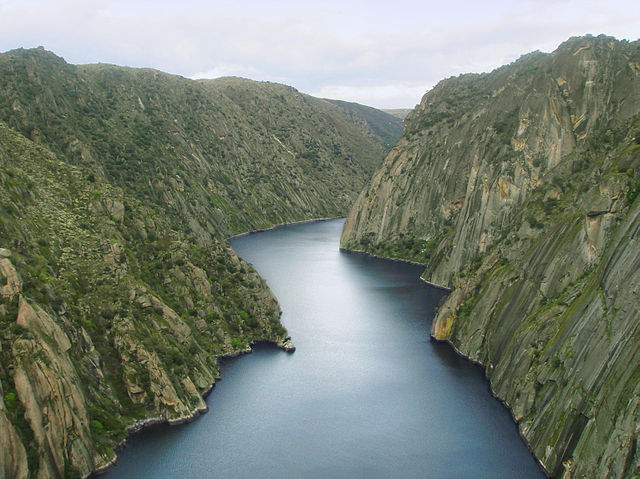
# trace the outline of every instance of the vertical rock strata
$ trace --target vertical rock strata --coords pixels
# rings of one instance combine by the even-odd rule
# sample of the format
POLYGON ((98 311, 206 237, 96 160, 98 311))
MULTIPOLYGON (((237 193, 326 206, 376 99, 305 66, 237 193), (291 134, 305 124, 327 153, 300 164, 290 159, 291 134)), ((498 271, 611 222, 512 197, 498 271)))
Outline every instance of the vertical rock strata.
POLYGON ((494 392, 509 405, 527 442, 553 478, 570 471, 571 477, 634 477, 640 473, 637 436, 640 431, 640 237, 640 42, 621 42, 603 36, 570 39, 551 54, 533 53, 491 73, 446 79, 425 95, 421 103, 410 116, 404 134, 356 202, 345 224, 341 247, 420 261, 426 265, 424 279, 453 289, 431 326, 433 338, 449 341, 460 353, 484 365, 494 392))
POLYGON ((81 387, 81 382, 69 354, 71 343, 68 337, 50 316, 40 308, 31 305, 21 296, 18 302, 18 313, 16 324, 30 334, 30 338, 23 337, 14 341, 12 354, 15 359, 15 369, 13 380, 18 398, 25 408, 25 417, 33 432, 39 458, 38 478, 56 477, 60 471, 65 471, 65 464, 74 464, 77 469, 83 471, 91 470, 94 463, 101 463, 96 453, 90 429, 86 402, 81 387))

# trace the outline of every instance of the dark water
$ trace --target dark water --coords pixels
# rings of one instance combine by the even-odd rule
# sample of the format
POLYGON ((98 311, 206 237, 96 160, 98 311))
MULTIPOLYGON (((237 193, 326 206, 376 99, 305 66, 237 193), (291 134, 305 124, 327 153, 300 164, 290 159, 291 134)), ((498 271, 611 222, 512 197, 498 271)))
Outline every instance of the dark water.
POLYGON ((208 399, 211 411, 193 423, 175 427, 154 427, 135 436, 121 455, 119 466, 107 474, 107 478, 447 478, 544 478, 519 436, 507 411, 491 396, 480 369, 457 357, 447 346, 430 343, 428 333, 433 311, 443 293, 420 282, 418 267, 338 252, 338 242, 343 220, 285 227, 232 240, 232 246, 240 256, 252 263, 269 284, 281 303, 284 323, 299 350, 291 355, 270 347, 259 347, 254 354, 224 363, 223 378, 208 399))

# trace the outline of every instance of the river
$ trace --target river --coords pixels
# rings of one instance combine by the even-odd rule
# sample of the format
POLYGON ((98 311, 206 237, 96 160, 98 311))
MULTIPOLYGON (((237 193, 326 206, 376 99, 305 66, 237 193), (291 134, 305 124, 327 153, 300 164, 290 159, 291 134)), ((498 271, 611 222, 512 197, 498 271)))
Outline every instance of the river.
POLYGON ((524 479, 545 477, 524 444, 507 410, 491 395, 481 369, 457 356, 448 346, 429 341, 430 324, 443 292, 419 281, 420 267, 341 252, 338 245, 343 219, 288 226, 231 240, 233 249, 262 275, 278 298, 283 311, 282 322, 288 329, 298 350, 291 355, 268 346, 257 347, 253 354, 222 363, 222 379, 207 400, 211 411, 192 423, 174 427, 156 426, 135 435, 120 456, 119 465, 104 476, 108 479, 127 478, 344 478, 524 479))

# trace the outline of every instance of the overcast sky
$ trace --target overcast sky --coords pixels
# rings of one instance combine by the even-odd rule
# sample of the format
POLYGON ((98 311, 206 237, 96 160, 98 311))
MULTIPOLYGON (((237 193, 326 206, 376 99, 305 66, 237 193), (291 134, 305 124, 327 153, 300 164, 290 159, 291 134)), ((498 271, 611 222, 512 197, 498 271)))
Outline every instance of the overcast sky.
POLYGON ((578 0, 478 1, 328 0, 322 1, 258 0, 177 0, 0 0, 0 51, 41 45, 75 64, 103 62, 138 67, 149 67, 193 78, 212 78, 228 75, 281 82, 316 96, 343 99, 383 108, 414 107, 426 90, 443 78, 462 73, 489 71, 533 50, 551 51, 570 36, 603 33, 622 39, 635 40, 640 36, 640 0, 578 0))

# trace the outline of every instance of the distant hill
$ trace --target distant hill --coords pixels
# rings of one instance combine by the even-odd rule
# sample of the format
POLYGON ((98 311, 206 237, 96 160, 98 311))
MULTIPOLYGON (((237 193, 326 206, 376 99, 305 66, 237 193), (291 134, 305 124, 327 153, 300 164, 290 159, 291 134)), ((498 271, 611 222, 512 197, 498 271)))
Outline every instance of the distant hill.
POLYGON ((400 117, 391 114, 384 110, 380 110, 355 103, 338 100, 326 100, 342 108, 350 117, 352 121, 362 127, 371 129, 376 140, 389 148, 393 147, 402 134, 403 124, 400 117), (363 119, 366 124, 362 123, 363 119))
POLYGON ((305 95, 286 85, 233 78, 194 81, 148 69, 133 69, 100 64, 75 66, 44 50, 15 50, 0 56, 0 119, 26 137, 43 144, 70 161, 86 163, 110 181, 163 207, 171 205, 170 211, 203 238, 218 237, 272 224, 308 218, 344 215, 359 190, 400 134, 399 125, 388 116, 368 107, 340 105, 305 95))
POLYGON ((382 109, 382 111, 402 120, 404 120, 412 110, 410 109, 382 109))

